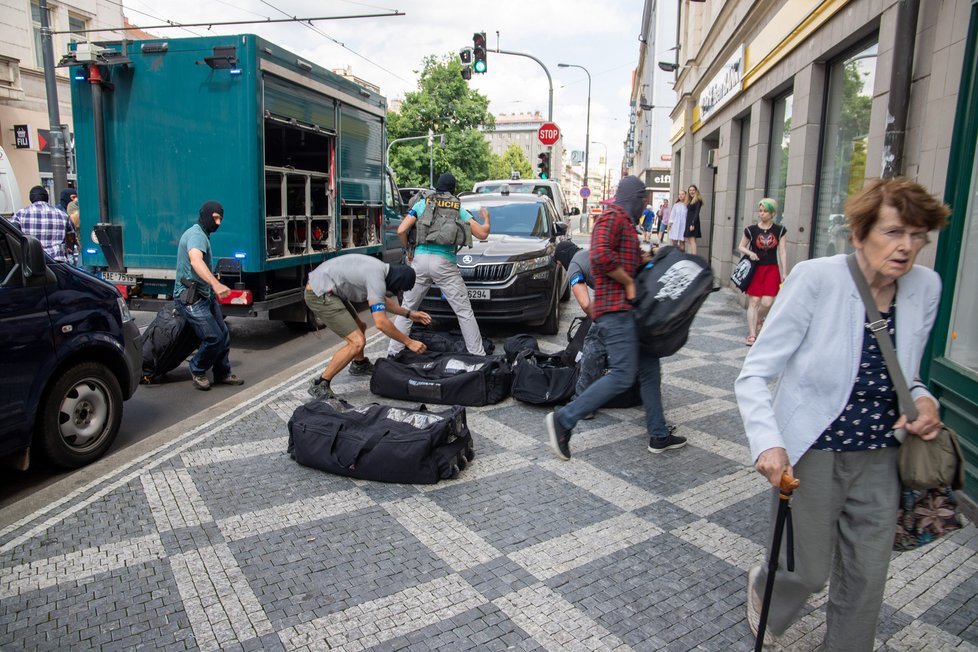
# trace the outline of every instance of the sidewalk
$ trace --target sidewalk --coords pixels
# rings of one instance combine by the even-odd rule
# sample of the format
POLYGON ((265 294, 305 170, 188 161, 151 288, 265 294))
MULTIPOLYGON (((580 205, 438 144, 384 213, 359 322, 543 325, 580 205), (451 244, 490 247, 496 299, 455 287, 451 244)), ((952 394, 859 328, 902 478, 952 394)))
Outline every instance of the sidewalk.
MULTIPOLYGON (((572 462, 560 462, 549 452, 543 418, 547 411, 512 401, 467 411, 477 456, 458 479, 431 486, 392 485, 344 479, 296 465, 285 452, 288 418, 305 399, 305 383, 322 365, 295 370, 292 376, 122 467, 0 531, 0 649, 333 650, 752 650, 744 609, 745 571, 764 556, 767 483, 752 469, 731 387, 744 357, 745 316, 727 290, 712 295, 699 314, 687 347, 664 363, 663 390, 667 416, 691 442, 686 448, 659 455, 647 454, 642 409, 606 410, 575 430, 572 462)), ((879 650, 978 650, 978 531, 973 525, 929 547, 894 557, 878 634, 879 650)), ((823 594, 785 639, 787 650, 815 650, 824 630, 823 594)), ((381 400, 368 392, 369 380, 340 374, 333 389, 356 405, 381 400)), ((368 341, 370 358, 383 354, 387 343, 376 332, 368 341)), ((562 349, 565 336, 539 338, 545 351, 562 349)), ((563 331, 578 309, 565 303, 563 331)))

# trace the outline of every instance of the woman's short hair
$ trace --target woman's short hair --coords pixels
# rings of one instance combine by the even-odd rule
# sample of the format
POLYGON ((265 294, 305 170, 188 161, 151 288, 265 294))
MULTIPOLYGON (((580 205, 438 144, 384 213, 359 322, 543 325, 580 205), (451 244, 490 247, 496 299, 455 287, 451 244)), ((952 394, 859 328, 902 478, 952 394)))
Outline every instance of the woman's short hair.
POLYGON ((762 198, 758 204, 759 208, 763 208, 772 215, 777 215, 778 209, 778 203, 776 199, 770 198, 762 198))
POLYGON ((849 199, 845 205, 845 213, 852 236, 860 240, 866 239, 870 229, 878 222, 880 209, 884 204, 896 209, 905 224, 916 227, 925 227, 928 231, 943 228, 950 213, 949 207, 931 194, 922 185, 903 177, 889 179, 873 179, 858 193, 849 199))

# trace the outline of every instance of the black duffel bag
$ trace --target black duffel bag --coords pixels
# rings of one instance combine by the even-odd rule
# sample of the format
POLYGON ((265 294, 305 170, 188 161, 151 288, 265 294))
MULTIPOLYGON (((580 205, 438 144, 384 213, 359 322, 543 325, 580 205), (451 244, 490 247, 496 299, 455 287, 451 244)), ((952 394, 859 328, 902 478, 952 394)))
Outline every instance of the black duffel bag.
POLYGON ((451 405, 480 406, 497 403, 509 396, 512 382, 512 370, 502 356, 481 356, 465 353, 426 353, 417 355, 404 348, 394 359, 380 359, 376 361, 370 384, 371 392, 380 396, 409 401, 420 401, 451 405))
POLYGON ((549 354, 531 350, 523 350, 517 354, 513 367, 513 375, 512 394, 514 398, 523 402, 540 405, 562 404, 573 398, 577 376, 577 365, 566 365, 560 353, 549 354))
POLYGON ((474 458, 473 440, 466 422, 465 407, 457 406, 438 412, 428 411, 423 405, 417 410, 373 404, 358 408, 340 399, 313 400, 297 408, 288 424, 289 434, 288 454, 300 464, 338 475, 383 482, 429 484, 454 477, 474 458))
POLYGON ((142 384, 152 384, 158 382, 160 378, 183 363, 200 345, 200 339, 180 311, 173 304, 161 309, 142 334, 142 384))
POLYGON ((511 364, 515 361, 516 357, 520 352, 528 350, 539 350, 539 345, 536 337, 530 334, 523 333, 514 335, 507 338, 504 342, 504 349, 506 360, 511 364))
MULTIPOLYGON (((409 334, 410 338, 423 342, 429 351, 436 352, 468 353, 464 339, 460 330, 439 331, 413 324, 409 334)), ((486 355, 491 355, 494 351, 495 345, 491 339, 482 336, 482 344, 486 355)))

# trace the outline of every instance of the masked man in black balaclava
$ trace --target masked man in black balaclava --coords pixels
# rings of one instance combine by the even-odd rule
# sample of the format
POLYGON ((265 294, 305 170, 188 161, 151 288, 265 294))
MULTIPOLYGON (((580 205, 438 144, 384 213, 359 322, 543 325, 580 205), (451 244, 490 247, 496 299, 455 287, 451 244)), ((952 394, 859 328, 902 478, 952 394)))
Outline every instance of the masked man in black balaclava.
POLYGON ((634 226, 645 203, 645 185, 635 176, 625 176, 619 182, 614 201, 594 222, 589 258, 594 282, 594 300, 591 304, 592 328, 598 327, 607 351, 608 373, 590 385, 570 403, 548 414, 545 421, 553 451, 560 459, 569 460, 571 456, 569 444, 574 426, 581 419, 604 406, 608 401, 629 389, 638 377, 640 383, 642 400, 646 413, 646 425, 649 438, 648 452, 657 453, 684 446, 687 439, 670 434, 662 410, 659 360, 641 352, 637 330, 631 311, 631 301, 636 295, 634 276, 644 261, 638 235, 634 226))
MULTIPOLYGON (((412 311, 418 309, 432 284, 438 286, 457 317, 468 353, 485 355, 481 333, 469 300, 467 289, 457 266, 456 253, 462 243, 461 236, 467 228, 471 230, 471 236, 483 240, 488 237, 490 230, 490 218, 488 210, 484 207, 478 212, 484 223, 479 224, 466 209, 461 207, 456 191, 456 179, 451 173, 439 175, 435 188, 435 193, 418 201, 408 212, 398 229, 398 235, 403 247, 408 248, 408 235, 412 228, 417 227, 417 243, 410 263, 418 276, 414 288, 403 296, 403 306, 412 311), (441 234, 449 234, 456 239, 441 238, 441 234)), ((394 324, 401 333, 408 333, 411 323, 406 318, 398 317, 394 324)), ((389 355, 396 355, 404 347, 400 341, 392 338, 388 350, 389 355)), ((467 243, 471 247, 471 237, 467 243)))
POLYGON ((207 201, 200 208, 198 221, 183 233, 178 246, 174 294, 175 306, 183 315, 201 341, 199 348, 189 364, 194 386, 201 390, 209 390, 212 385, 242 385, 244 381, 231 372, 229 359, 230 337, 218 300, 230 296, 230 289, 217 278, 212 271, 212 260, 210 236, 217 231, 223 221, 224 209, 218 201, 207 201), (213 369, 213 382, 207 378, 207 371, 213 369))
POLYGON ((307 391, 315 398, 332 398, 336 395, 330 385, 333 378, 349 365, 351 376, 372 376, 373 364, 364 355, 366 325, 359 317, 353 303, 367 302, 374 324, 381 332, 417 354, 426 351, 425 343, 410 338, 396 328, 389 314, 423 325, 429 325, 432 319, 427 313, 409 310, 398 304, 397 293, 410 291, 416 281, 415 271, 409 266, 401 264, 387 264, 376 258, 360 254, 347 254, 326 260, 310 273, 304 296, 305 304, 317 319, 332 331, 345 340, 345 345, 334 354, 323 373, 312 380, 307 391))

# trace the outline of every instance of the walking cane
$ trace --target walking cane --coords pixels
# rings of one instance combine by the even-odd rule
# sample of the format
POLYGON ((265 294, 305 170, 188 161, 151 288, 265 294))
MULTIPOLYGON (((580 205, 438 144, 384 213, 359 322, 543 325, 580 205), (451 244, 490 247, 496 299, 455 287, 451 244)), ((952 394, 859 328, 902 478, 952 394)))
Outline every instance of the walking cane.
POLYGON ((793 539, 793 531, 790 510, 790 499, 793 492, 800 485, 800 481, 792 476, 786 470, 781 477, 779 488, 779 501, 772 545, 768 562, 768 570, 759 621, 755 648, 755 652, 762 652, 763 644, 772 595, 775 575, 777 568, 783 531, 787 528, 786 568, 790 572, 794 572, 793 539))

